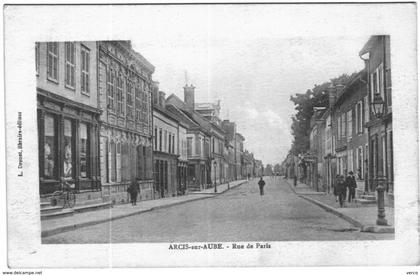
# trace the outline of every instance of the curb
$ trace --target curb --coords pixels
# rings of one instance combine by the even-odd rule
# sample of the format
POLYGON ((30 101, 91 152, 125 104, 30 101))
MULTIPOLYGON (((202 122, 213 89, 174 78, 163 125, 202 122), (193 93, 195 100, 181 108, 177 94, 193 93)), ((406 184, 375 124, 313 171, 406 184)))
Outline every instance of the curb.
POLYGON ((304 194, 300 194, 295 191, 287 180, 286 181, 290 188, 297 196, 302 198, 316 205, 317 205, 327 211, 345 220, 354 226, 358 227, 360 228, 360 232, 375 233, 395 233, 395 228, 392 226, 367 226, 356 220, 347 215, 344 214, 338 211, 334 208, 319 201, 305 196, 304 194))
POLYGON ((211 198, 214 196, 205 196, 207 197, 194 198, 194 199, 182 201, 170 204, 152 207, 148 209, 145 209, 130 213, 126 214, 119 215, 114 217, 97 220, 91 221, 70 225, 68 225, 52 229, 41 231, 41 237, 46 237, 73 230, 81 228, 108 222, 140 214, 151 211, 170 207, 194 201, 204 199, 211 198))
POLYGON ((315 204, 327 211, 345 220, 354 226, 362 228, 364 225, 358 221, 338 211, 332 207, 329 206, 316 200, 312 199, 302 195, 300 195, 298 196, 313 203, 314 204, 315 204))
POLYGON ((152 207, 148 209, 141 210, 134 212, 126 214, 119 215, 114 217, 97 220, 80 223, 76 224, 68 225, 52 229, 41 231, 41 237, 46 237, 50 236, 69 231, 75 230, 81 228, 95 225, 128 217, 136 215, 155 210, 162 209, 194 201, 211 198, 224 193, 229 190, 233 189, 248 181, 245 181, 241 183, 223 191, 219 193, 215 194, 198 194, 201 195, 206 195, 206 196, 195 198, 188 200, 181 201, 170 204, 163 205, 152 207))
POLYGON ((392 226, 367 226, 349 216, 338 211, 334 208, 329 206, 314 199, 301 195, 298 196, 309 201, 317 205, 327 211, 345 220, 354 226, 358 227, 360 228, 360 232, 373 233, 395 233, 395 228, 392 226))

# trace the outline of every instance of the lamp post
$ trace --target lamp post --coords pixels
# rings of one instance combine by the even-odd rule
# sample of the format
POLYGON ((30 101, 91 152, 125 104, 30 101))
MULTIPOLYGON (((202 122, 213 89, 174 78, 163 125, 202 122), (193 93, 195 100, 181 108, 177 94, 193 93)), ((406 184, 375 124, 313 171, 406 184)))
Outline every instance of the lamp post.
POLYGON ((385 178, 382 174, 378 175, 376 181, 377 181, 377 185, 376 189, 378 193, 378 216, 376 222, 377 225, 388 225, 387 221, 385 218, 385 199, 384 192, 386 188, 385 186, 386 180, 386 176, 385 178))
MULTIPOLYGON (((385 185, 387 180, 385 176, 383 175, 382 171, 379 171, 377 175, 375 180, 376 182, 376 189, 378 193, 378 216, 376 222, 377 225, 388 225, 387 221, 385 218, 385 197, 384 192, 386 189, 385 185)), ((380 119, 382 116, 384 112, 384 107, 385 103, 380 94, 381 93, 375 93, 374 95, 373 102, 371 103, 374 114, 376 118, 380 119)))
POLYGON ((217 193, 217 189, 216 174, 216 168, 217 164, 216 159, 213 164, 214 168, 214 192, 217 193))

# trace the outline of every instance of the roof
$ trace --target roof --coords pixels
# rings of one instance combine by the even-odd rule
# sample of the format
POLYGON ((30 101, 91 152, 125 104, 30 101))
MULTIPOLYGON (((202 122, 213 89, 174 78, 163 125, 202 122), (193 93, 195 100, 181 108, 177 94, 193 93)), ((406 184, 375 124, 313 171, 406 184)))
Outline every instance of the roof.
POLYGON ((361 82, 364 83, 362 82, 366 83, 366 80, 363 79, 365 75, 365 79, 366 77, 366 70, 364 69, 360 71, 354 76, 352 78, 345 87, 343 91, 338 97, 336 102, 335 105, 339 105, 350 93, 354 92, 355 91, 351 88, 355 85, 361 82))
POLYGON ((167 104, 166 107, 167 111, 170 112, 173 116, 177 118, 180 124, 184 127, 188 128, 199 127, 199 125, 195 123, 195 122, 191 120, 180 110, 175 106, 171 104, 167 104))
POLYGON ((179 119, 174 115, 170 112, 164 108, 158 105, 154 105, 156 106, 153 106, 153 110, 156 111, 157 111, 165 116, 170 119, 171 119, 176 122, 179 123, 179 119))
POLYGON ((360 51, 359 54, 359 56, 361 56, 369 52, 373 48, 380 36, 378 35, 374 35, 373 37, 372 35, 360 51))
POLYGON ((204 132, 208 133, 211 127, 210 122, 205 119, 199 114, 193 110, 189 109, 187 105, 180 99, 174 94, 172 94, 167 98, 167 102, 168 102, 176 107, 186 116, 195 123, 199 125, 202 129, 204 132))

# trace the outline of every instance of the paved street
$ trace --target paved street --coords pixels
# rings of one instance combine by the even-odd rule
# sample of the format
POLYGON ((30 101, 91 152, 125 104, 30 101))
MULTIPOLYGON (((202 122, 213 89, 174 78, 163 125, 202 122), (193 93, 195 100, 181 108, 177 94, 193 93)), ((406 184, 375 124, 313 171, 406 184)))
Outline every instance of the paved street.
POLYGON ((266 177, 265 196, 260 196, 256 179, 244 184, 221 195, 153 211, 113 221, 58 234, 43 239, 43 243, 95 243, 154 242, 239 241, 289 241, 318 240, 360 240, 393 239, 393 234, 384 234, 362 233, 354 230, 350 224, 338 217, 299 197, 291 191, 286 182, 266 177))

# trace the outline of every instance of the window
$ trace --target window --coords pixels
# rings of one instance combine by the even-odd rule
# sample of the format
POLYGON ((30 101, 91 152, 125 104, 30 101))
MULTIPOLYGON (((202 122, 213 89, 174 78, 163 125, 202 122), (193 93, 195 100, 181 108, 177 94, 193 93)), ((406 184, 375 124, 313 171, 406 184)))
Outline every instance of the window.
POLYGON ((343 113, 341 116, 341 120, 340 118, 341 124, 341 133, 340 137, 343 138, 347 137, 346 136, 346 113, 343 113))
POLYGON ((115 74, 113 70, 111 69, 109 70, 107 70, 107 85, 108 103, 108 109, 112 110, 110 111, 115 111, 115 100, 114 102, 115 94, 115 74))
POLYGON ((72 42, 65 42, 65 86, 74 89, 75 85, 75 81, 74 77, 75 73, 75 44, 72 42))
POLYGON ((159 129, 159 151, 162 151, 162 129, 159 129))
POLYGON ((341 116, 339 116, 337 120, 337 135, 340 140, 341 137, 341 116))
POLYGON ((81 48, 81 92, 89 94, 90 88, 89 78, 90 66, 90 50, 83 46, 81 48))
POLYGON ((368 96, 367 95, 364 99, 364 123, 368 122, 369 120, 369 115, 370 113, 368 100, 368 96))
POLYGON ((137 170, 138 178, 140 179, 144 179, 144 175, 143 170, 144 172, 143 165, 144 167, 143 156, 143 146, 139 145, 138 147, 137 145, 137 170))
POLYGON ((169 146, 168 151, 169 153, 173 153, 172 150, 172 136, 169 132, 169 146))
POLYGON ((175 135, 172 135, 172 153, 176 154, 175 153, 175 135))
POLYGON ((384 74, 383 65, 382 63, 373 71, 375 72, 371 73, 371 96, 372 102, 375 93, 379 93, 384 100, 385 100, 384 95, 384 74))
POLYGON ((352 121, 353 111, 352 109, 347 112, 347 140, 350 140, 352 136, 353 132, 352 134, 352 128, 353 130, 352 125, 353 127, 352 121))
POLYGON ((84 178, 88 177, 89 154, 88 132, 89 128, 87 124, 85 123, 80 123, 79 130, 80 142, 79 140, 80 150, 79 156, 80 160, 80 177, 84 178))
POLYGON ((58 82, 58 43, 56 42, 48 42, 47 45, 47 77, 48 79, 53 81, 58 82))
POLYGON ((56 121, 54 116, 50 115, 45 115, 44 122, 44 179, 51 179, 56 178, 56 169, 57 158, 56 141, 56 121))
POLYGON ((363 147, 361 146, 357 148, 357 155, 356 153, 357 161, 357 178, 361 180, 364 178, 364 164, 363 151, 363 147))
POLYGON ((63 166, 63 174, 64 178, 73 178, 73 161, 72 163, 73 147, 73 125, 72 121, 68 119, 64 119, 64 135, 63 166))
POLYGON ((133 90, 132 87, 133 87, 131 82, 129 81, 127 81, 127 113, 127 117, 132 118, 133 118, 133 93, 132 95, 133 90))
POLYGON ((142 109, 141 102, 141 92, 140 87, 136 85, 135 92, 135 112, 136 114, 135 119, 139 121, 141 118, 141 113, 142 109))
POLYGON ((154 132, 154 150, 157 150, 157 143, 158 139, 157 141, 158 136, 157 138, 158 134, 157 131, 157 127, 155 127, 154 132))
POLYGON ((192 150, 193 146, 192 145, 192 139, 193 138, 189 137, 187 139, 187 156, 192 156, 192 152, 193 154, 192 150))
POLYGON ((110 157, 111 163, 111 168, 110 166, 111 174, 111 182, 116 182, 117 177, 116 176, 116 157, 117 159, 116 152, 116 145, 114 141, 111 141, 111 146, 110 144, 111 150, 111 159, 110 157))
POLYGON ((356 106, 355 118, 356 128, 355 127, 356 131, 357 134, 362 133, 363 128, 363 124, 362 117, 363 116, 362 109, 362 102, 358 102, 356 106))
POLYGON ((37 41, 37 43, 35 43, 35 66, 37 76, 39 74, 40 58, 40 45, 37 41))
POLYGON ((124 101, 123 90, 123 80, 121 75, 120 73, 117 77, 116 90, 117 108, 117 113, 121 115, 124 115, 124 106, 123 99, 124 101))
POLYGON ((166 129, 164 132, 164 145, 163 150, 166 152, 168 152, 168 145, 167 147, 168 143, 168 133, 166 129))

